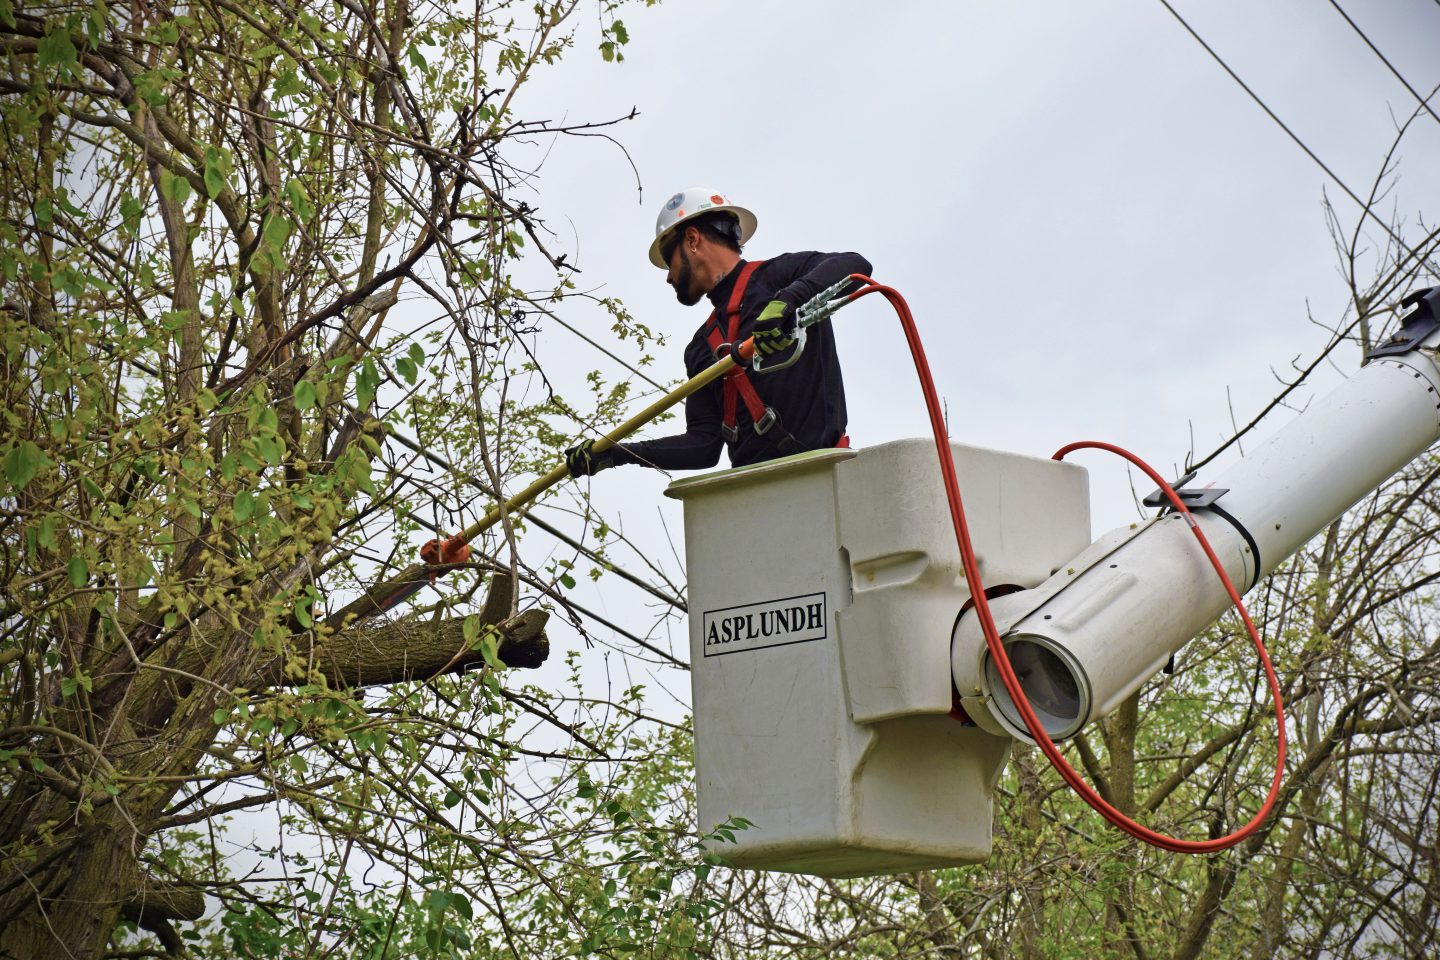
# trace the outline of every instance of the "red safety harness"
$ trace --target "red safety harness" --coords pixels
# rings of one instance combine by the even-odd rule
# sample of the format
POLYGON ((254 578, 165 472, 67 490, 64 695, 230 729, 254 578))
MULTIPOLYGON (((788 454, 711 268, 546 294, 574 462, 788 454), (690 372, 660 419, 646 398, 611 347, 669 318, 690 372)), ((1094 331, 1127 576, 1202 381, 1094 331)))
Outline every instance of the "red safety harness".
MULTIPOLYGON (((777 412, 760 399, 744 368, 737 366, 725 375, 722 384, 722 434, 727 443, 733 444, 739 439, 736 426, 737 412, 737 397, 743 400, 753 422, 755 433, 764 435, 779 419, 777 412)), ((746 262, 737 278, 726 308, 728 322, 726 333, 722 335, 718 311, 712 311, 704 326, 710 348, 717 359, 723 356, 721 348, 736 345, 739 335, 741 302, 749 281, 754 272, 764 261, 746 262)))

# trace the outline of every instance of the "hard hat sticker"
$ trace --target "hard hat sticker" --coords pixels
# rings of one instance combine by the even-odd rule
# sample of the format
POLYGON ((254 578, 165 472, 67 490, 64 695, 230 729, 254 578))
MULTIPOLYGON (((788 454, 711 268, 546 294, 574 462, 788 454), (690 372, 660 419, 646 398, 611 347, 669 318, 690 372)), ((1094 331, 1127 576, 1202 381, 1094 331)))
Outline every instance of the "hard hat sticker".
POLYGON ((824 639, 827 635, 827 609, 826 594, 821 593, 785 598, 703 612, 702 618, 703 650, 706 657, 824 639))
POLYGON ((684 201, 686 195, 682 192, 674 195, 668 202, 665 207, 666 210, 673 210, 680 206, 684 201))

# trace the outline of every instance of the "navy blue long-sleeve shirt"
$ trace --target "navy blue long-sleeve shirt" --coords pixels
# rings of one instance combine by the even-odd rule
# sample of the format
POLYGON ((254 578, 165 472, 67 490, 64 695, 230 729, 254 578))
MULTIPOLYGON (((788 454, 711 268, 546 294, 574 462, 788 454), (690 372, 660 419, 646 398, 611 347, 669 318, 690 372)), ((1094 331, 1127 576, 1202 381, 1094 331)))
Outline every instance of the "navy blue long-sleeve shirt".
MULTIPOLYGON (((847 418, 843 383, 831 325, 829 319, 808 328, 805 350, 793 366, 767 374, 746 371, 760 399, 778 413, 780 421, 763 435, 755 432, 752 419, 743 401, 736 402, 736 441, 728 449, 731 466, 742 466, 810 450, 833 447, 845 433, 847 418)), ((852 273, 871 274, 870 262, 856 253, 799 252, 779 255, 760 264, 749 279, 740 308, 739 341, 749 337, 757 316, 771 300, 781 300, 794 308, 852 273)), ((686 432, 671 437, 618 445, 616 464, 638 463, 666 470, 702 469, 716 465, 725 442, 722 433, 723 377, 689 397, 685 405, 686 432)), ((692 338, 685 351, 687 375, 693 377, 715 362, 707 337, 708 319, 692 338)), ((746 261, 742 259, 707 295, 723 323, 734 284, 746 261)))

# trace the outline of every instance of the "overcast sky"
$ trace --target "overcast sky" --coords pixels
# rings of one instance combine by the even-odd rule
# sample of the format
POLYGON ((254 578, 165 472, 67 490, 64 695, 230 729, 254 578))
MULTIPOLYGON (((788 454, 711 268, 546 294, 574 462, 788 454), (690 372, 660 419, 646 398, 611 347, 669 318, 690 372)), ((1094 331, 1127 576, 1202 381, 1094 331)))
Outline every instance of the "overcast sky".
MULTIPOLYGON (((600 138, 547 140, 535 199, 588 286, 621 298, 638 318, 671 336, 658 358, 660 379, 681 375, 683 347, 705 312, 681 307, 645 255, 659 206, 687 185, 710 185, 757 213, 760 226, 746 254, 759 258, 795 249, 856 250, 908 298, 919 322, 955 440, 1044 457, 1071 439, 1104 439, 1129 447, 1168 473, 1191 450, 1205 454, 1268 400, 1293 359, 1308 362, 1327 340, 1344 311, 1347 295, 1321 206, 1327 193, 1348 230, 1358 209, 1208 55, 1159 2, 873 3, 668 0, 655 8, 621 10, 631 38, 622 64, 606 64, 592 50, 597 24, 558 68, 539 75, 518 108, 526 116, 594 122, 639 110, 639 118, 611 129, 630 156, 600 138)), ((1417 103, 1331 5, 1323 2, 1180 2, 1176 9, 1353 191, 1368 193, 1397 127, 1417 103)), ((924 410, 898 326, 884 301, 871 297, 836 318, 854 440, 860 445, 928 434, 924 410)), ((1440 82, 1440 4, 1433 0, 1350 0, 1342 5, 1412 86, 1427 94, 1440 82)), ((592 480, 593 501, 657 556, 669 555, 656 508, 678 534, 680 506, 662 497, 666 476, 626 467, 592 480)), ((1440 122, 1425 116, 1402 144, 1387 207, 1413 229, 1420 214, 1440 210, 1440 122)), ((1089 454, 1095 535, 1135 516, 1124 470, 1089 454)), ((595 367, 619 378, 621 368, 556 327, 543 335, 563 382, 595 367)), ((609 579, 585 598, 621 622, 642 628, 648 619, 635 589, 609 579)), ((608 339, 606 317, 576 302, 563 316, 600 340, 608 339)), ((1329 378, 1354 369, 1359 351, 1347 348, 1329 378)), ((1259 434, 1284 424, 1282 411, 1259 434)))

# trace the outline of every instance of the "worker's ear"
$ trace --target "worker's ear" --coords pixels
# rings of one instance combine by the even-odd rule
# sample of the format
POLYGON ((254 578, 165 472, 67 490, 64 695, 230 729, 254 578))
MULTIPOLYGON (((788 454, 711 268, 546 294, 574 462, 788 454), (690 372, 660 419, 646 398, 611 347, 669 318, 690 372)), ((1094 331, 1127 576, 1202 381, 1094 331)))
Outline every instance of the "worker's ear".
POLYGON ((704 236, 697 226, 691 225, 684 228, 682 243, 687 252, 695 252, 704 238, 704 236))

